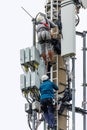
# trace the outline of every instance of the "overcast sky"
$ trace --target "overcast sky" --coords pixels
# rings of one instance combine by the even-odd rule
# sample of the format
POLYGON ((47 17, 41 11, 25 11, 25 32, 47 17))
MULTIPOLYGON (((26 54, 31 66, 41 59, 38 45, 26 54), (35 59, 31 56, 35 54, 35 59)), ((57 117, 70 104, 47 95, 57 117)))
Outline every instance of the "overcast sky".
MULTIPOLYGON (((33 1, 27 0, 4 0, 0 1, 0 46, 1 44, 0 51, 0 130, 28 130, 27 118, 26 114, 24 110, 24 105, 26 102, 25 98, 22 95, 20 88, 20 74, 23 73, 23 72, 20 65, 20 49, 28 47, 32 45, 33 38, 32 33, 33 33, 32 20, 22 9, 22 5, 34 18, 38 12, 44 12, 44 10, 45 0, 31 0, 33 1)), ((77 64, 76 68, 77 70, 77 74, 76 74, 78 78, 76 79, 77 83, 77 87, 79 87, 79 91, 76 91, 77 97, 80 97, 80 94, 83 95, 81 94, 83 93, 79 93, 80 89, 80 87, 82 91, 82 86, 81 86, 82 82, 82 78, 81 73, 79 67, 83 66, 82 65, 82 50, 81 52, 82 46, 82 38, 77 39, 77 58, 76 62, 77 64)), ((80 18, 80 22, 77 28, 77 30, 82 32, 82 31, 86 30, 87 32, 87 10, 81 9, 79 14, 80 18)), ((76 97, 76 102, 78 102, 78 105, 81 106, 81 101, 77 98, 76 97)), ((81 130, 82 124, 80 128, 79 125, 77 130, 81 130)), ((80 114, 81 118, 78 119, 81 119, 82 117, 80 114)))

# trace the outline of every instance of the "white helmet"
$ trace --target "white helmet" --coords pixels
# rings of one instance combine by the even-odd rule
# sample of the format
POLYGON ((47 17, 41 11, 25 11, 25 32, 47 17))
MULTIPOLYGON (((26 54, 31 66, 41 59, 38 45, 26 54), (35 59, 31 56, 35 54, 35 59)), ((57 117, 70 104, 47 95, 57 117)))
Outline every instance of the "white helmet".
POLYGON ((39 22, 43 21, 44 19, 44 17, 40 15, 38 17, 37 15, 36 21, 39 22))
POLYGON ((48 80, 50 78, 46 75, 43 75, 41 78, 42 81, 48 80))

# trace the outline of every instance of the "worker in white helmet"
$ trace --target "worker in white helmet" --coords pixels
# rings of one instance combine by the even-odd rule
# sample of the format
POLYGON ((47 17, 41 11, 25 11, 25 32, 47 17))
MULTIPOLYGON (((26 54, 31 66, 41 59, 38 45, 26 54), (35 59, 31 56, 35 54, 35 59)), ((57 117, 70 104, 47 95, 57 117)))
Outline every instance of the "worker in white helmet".
POLYGON ((40 86, 40 95, 41 109, 42 109, 44 113, 44 117, 46 121, 48 124, 48 128, 54 128, 55 126, 54 113, 53 102, 54 94, 54 90, 58 90, 58 86, 54 84, 54 83, 50 81, 48 76, 47 75, 43 75, 41 79, 42 81, 41 85, 40 86))
POLYGON ((49 60, 52 61, 53 59, 54 51, 53 50, 53 46, 51 44, 51 28, 53 28, 57 26, 58 25, 55 25, 52 21, 48 20, 45 16, 43 16, 40 14, 39 14, 36 19, 36 23, 37 27, 36 28, 38 40, 38 43, 40 43, 41 47, 42 54, 41 55, 43 58, 46 64, 47 59, 49 62, 49 60))

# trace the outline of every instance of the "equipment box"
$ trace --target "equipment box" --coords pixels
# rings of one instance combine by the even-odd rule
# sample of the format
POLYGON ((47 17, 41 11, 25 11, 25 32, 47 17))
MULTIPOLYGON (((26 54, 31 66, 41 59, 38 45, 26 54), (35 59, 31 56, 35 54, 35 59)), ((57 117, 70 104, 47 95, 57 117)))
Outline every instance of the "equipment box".
POLYGON ((26 78, 24 74, 21 74, 20 77, 20 87, 22 91, 26 89, 26 78))
POLYGON ((26 63, 30 62, 30 48, 26 48, 25 51, 25 61, 26 63))
POLYGON ((20 63, 22 66, 25 62, 25 51, 26 50, 22 49, 20 51, 20 63))
POLYGON ((31 86, 32 88, 35 87, 39 88, 40 84, 40 80, 38 74, 35 72, 31 72, 31 86))
POLYGON ((87 0, 81 0, 82 2, 83 7, 86 8, 87 8, 87 0))
POLYGON ((29 89, 31 85, 31 83, 30 79, 31 81, 30 77, 30 73, 29 71, 26 75, 26 89, 28 90, 29 89))
POLYGON ((31 49, 31 63, 34 63, 38 65, 40 61, 40 54, 38 50, 35 46, 32 46, 31 49))

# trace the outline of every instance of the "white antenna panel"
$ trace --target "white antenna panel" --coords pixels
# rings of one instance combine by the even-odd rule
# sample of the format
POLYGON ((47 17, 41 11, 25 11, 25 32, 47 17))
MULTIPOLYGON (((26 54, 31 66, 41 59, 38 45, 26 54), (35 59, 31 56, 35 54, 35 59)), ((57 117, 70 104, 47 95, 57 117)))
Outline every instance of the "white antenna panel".
POLYGON ((26 75, 26 89, 28 90, 31 86, 31 81, 30 77, 30 73, 29 71, 26 75))
POLYGON ((87 8, 87 0, 81 0, 82 4, 84 8, 87 8))
POLYGON ((37 64, 39 64, 40 60, 40 54, 38 49, 34 46, 32 46, 31 49, 31 62, 33 62, 37 64))
POLYGON ((30 57, 31 59, 30 54, 30 48, 29 47, 25 49, 25 63, 31 62, 30 61, 30 57))
POLYGON ((25 62, 25 51, 26 50, 22 49, 20 51, 20 63, 22 66, 25 62))
POLYGON ((69 0, 64 0, 62 3, 63 6, 65 3, 65 7, 64 5, 61 9, 61 16, 62 26, 62 30, 63 38, 61 40, 61 55, 65 57, 70 56, 71 56, 75 55, 76 51, 76 47, 75 32, 76 34, 75 29, 75 5, 73 3, 71 4, 66 5, 65 2, 66 4, 68 1, 69 0))
POLYGON ((31 88, 35 87, 39 88, 40 84, 40 79, 36 72, 34 71, 35 72, 31 72, 31 88))
POLYGON ((22 91, 25 90, 26 86, 26 78, 24 74, 21 74, 20 77, 20 87, 22 91))
POLYGON ((44 61, 41 59, 40 58, 40 63, 38 67, 38 71, 39 77, 42 77, 42 75, 46 74, 46 67, 44 61))

